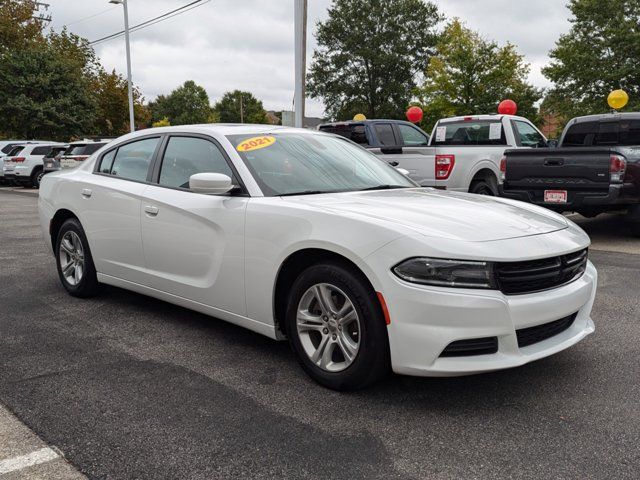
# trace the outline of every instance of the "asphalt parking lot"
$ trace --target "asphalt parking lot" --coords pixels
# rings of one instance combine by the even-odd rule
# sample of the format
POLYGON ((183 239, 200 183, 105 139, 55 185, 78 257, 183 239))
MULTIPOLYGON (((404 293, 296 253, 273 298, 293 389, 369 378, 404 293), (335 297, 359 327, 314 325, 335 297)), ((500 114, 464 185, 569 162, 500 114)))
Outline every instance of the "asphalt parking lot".
POLYGON ((0 191, 0 403, 89 478, 188 479, 235 478, 419 478, 423 479, 478 478, 638 478, 640 462, 640 240, 623 233, 621 220, 614 216, 579 221, 595 238, 590 257, 599 269, 599 290, 593 312, 597 332, 567 351, 524 367, 496 373, 450 379, 427 379, 393 376, 373 389, 345 395, 318 387, 303 374, 288 346, 221 321, 124 290, 108 287, 96 299, 80 300, 68 296, 58 282, 53 255, 47 250, 37 223, 36 193, 0 191))

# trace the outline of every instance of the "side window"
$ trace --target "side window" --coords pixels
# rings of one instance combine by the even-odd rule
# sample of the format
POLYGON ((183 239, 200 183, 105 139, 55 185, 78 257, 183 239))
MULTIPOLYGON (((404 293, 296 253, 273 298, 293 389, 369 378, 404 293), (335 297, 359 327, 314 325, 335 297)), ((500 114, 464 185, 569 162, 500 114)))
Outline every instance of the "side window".
POLYGON ((170 187, 189 188, 189 179, 192 174, 208 172, 225 174, 234 180, 233 173, 222 153, 215 144, 205 139, 190 137, 176 137, 170 138, 163 157, 160 173, 159 184, 170 187))
POLYGON ((150 138, 126 144, 118 148, 114 158, 109 172, 103 171, 101 163, 101 172, 131 180, 140 181, 146 181, 149 166, 155 150, 159 142, 160 138, 150 138))
POLYGON ((400 132, 404 145, 409 146, 414 146, 427 145, 429 140, 427 135, 426 135, 417 129, 409 125, 402 124, 398 124, 398 128, 400 132))
POLYGON ((44 146, 40 147, 36 147, 32 149, 31 155, 38 156, 43 156, 47 154, 51 149, 53 147, 49 146, 44 146))
POLYGON ((569 128, 562 141, 562 146, 591 146, 593 143, 598 132, 598 122, 580 122, 574 124, 569 128))
POLYGON ((349 138, 356 143, 363 145, 368 145, 368 142, 366 134, 366 129, 365 125, 361 124, 355 125, 350 125, 350 134, 349 138))
POLYGON ((381 145, 386 146, 393 146, 398 144, 395 138, 393 131, 392 125, 389 123, 378 123, 374 124, 374 128, 381 145))
POLYGON ((103 155, 99 169, 100 173, 104 173, 108 174, 110 173, 117 150, 113 150, 103 155))
POLYGON ((514 121, 518 134, 520 141, 520 145, 526 147, 536 147, 543 146, 545 143, 543 136, 530 124, 526 122, 520 121, 514 121))

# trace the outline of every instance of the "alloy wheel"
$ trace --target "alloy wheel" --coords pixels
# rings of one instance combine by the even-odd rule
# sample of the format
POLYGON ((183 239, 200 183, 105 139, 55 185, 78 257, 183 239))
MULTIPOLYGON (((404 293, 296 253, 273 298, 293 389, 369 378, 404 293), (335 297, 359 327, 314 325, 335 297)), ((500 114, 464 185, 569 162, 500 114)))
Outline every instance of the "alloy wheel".
POLYGON ((320 283, 312 286, 303 294, 298 305, 296 323, 298 336, 305 352, 311 361, 317 366, 326 371, 333 372, 341 372, 350 366, 356 358, 360 346, 361 332, 360 320, 352 302, 346 294, 336 286, 326 283, 320 283))
POLYGON ((81 240, 77 233, 73 231, 67 231, 62 238, 59 249, 59 258, 62 275, 67 282, 73 286, 78 285, 82 278, 84 271, 85 260, 84 259, 84 252, 81 240))

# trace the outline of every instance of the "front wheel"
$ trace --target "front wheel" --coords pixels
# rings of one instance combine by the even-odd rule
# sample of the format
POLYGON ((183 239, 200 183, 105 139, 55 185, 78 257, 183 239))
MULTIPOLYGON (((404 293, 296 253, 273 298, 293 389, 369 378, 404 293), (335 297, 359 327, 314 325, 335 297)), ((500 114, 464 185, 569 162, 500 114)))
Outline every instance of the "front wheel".
POLYGON ((56 240, 55 249, 57 268, 60 280, 67 292, 73 296, 80 297, 88 297, 97 293, 98 287, 97 275, 85 233, 79 221, 73 217, 64 222, 60 229, 56 240))
POLYGON ((390 367, 388 338, 384 318, 375 293, 360 273, 339 264, 318 264, 310 267, 303 271, 292 286, 287 309, 286 330, 291 345, 306 373, 323 386, 337 390, 352 390, 365 387, 377 381, 389 372, 390 367))

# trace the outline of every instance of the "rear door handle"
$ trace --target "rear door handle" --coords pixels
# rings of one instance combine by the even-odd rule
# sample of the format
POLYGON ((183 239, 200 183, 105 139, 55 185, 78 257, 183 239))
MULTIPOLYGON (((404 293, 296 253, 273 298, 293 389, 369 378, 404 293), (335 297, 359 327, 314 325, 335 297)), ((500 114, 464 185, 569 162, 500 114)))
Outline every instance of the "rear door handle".
POLYGON ((145 214, 146 213, 150 216, 155 216, 157 215, 159 211, 158 207, 150 205, 148 205, 144 207, 145 214))
POLYGON ((92 193, 92 190, 87 188, 83 188, 85 189, 82 189, 81 193, 83 197, 87 198, 91 197, 92 193))
POLYGON ((548 158, 550 159, 545 159, 544 164, 546 166, 560 166, 564 164, 564 159, 562 158, 548 158))

